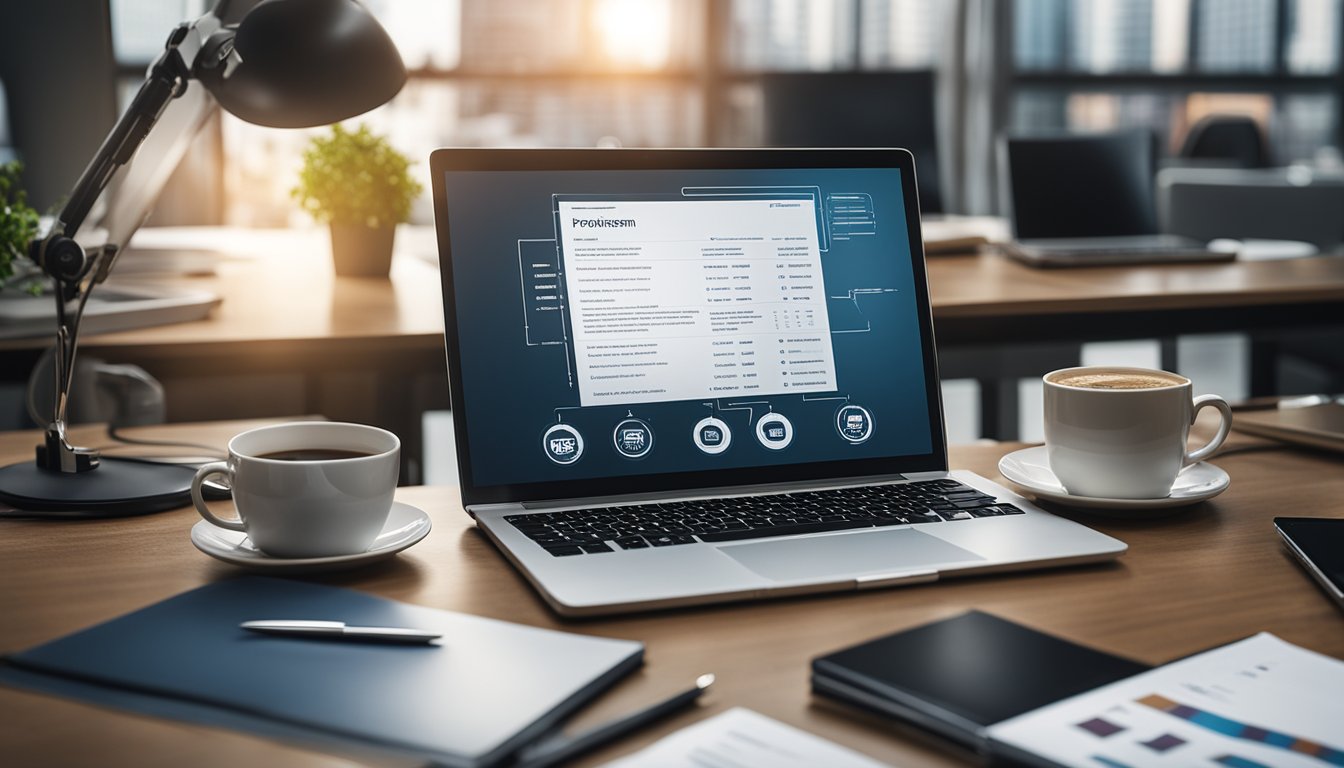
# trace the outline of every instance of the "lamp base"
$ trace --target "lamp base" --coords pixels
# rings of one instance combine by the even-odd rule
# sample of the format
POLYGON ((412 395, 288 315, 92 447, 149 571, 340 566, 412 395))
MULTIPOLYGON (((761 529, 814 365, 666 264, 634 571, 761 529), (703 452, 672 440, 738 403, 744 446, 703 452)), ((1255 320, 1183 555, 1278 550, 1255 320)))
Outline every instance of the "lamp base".
POLYGON ((102 456, 100 465, 95 469, 77 474, 61 473, 43 469, 31 461, 0 468, 0 503, 16 508, 14 512, 5 512, 1 516, 82 518, 107 518, 148 514, 191 505, 190 488, 195 468, 102 456))

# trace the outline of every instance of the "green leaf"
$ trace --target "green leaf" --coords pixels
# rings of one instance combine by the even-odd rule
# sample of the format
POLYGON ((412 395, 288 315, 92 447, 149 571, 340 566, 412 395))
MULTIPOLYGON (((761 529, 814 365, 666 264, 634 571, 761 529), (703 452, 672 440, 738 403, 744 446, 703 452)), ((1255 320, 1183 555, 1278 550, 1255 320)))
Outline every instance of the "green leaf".
POLYGON ((30 241, 36 236, 39 228, 39 214, 27 202, 26 193, 22 187, 20 176, 23 165, 17 161, 0 164, 0 290, 15 271, 15 261, 21 258, 25 258, 30 241))
POLYGON ((297 185, 291 192, 302 208, 320 222, 362 223, 372 227, 394 225, 407 220, 411 205, 424 187, 409 174, 410 161, 391 146, 385 137, 373 134, 365 124, 351 131, 338 124, 331 126, 331 134, 313 137, 304 153, 304 162, 297 185))

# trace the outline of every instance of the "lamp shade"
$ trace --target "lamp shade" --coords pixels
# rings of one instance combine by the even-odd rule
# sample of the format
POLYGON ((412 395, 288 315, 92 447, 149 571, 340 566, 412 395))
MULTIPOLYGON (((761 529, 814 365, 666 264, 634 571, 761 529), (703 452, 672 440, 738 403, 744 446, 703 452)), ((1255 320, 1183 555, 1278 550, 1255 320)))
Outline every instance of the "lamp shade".
POLYGON ((226 77, 220 71, 201 73, 198 78, 225 110, 251 123, 276 128, 297 128, 331 124, 372 109, 390 100, 406 82, 406 70, 395 45, 376 19, 355 0, 263 0, 248 12, 238 26, 232 45, 240 61, 226 77))

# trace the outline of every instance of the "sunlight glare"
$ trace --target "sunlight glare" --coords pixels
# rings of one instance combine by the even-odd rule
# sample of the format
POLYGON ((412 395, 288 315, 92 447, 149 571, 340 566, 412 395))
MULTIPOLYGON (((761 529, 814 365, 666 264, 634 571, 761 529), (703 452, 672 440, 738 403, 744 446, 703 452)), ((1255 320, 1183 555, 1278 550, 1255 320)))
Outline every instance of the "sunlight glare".
POLYGON ((593 21, 603 51, 612 64, 620 66, 635 66, 646 69, 656 69, 666 65, 670 56, 670 0, 601 0, 592 6, 593 21))

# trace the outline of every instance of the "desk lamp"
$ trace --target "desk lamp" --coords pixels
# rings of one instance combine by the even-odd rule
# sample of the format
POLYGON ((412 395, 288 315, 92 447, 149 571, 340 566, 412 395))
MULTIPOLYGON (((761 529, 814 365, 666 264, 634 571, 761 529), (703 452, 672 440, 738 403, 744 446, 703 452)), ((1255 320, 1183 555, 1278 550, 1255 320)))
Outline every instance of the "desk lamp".
POLYGON ((65 415, 71 389, 80 320, 91 289, 106 279, 115 262, 119 243, 86 250, 72 238, 116 172, 129 162, 170 103, 196 80, 222 108, 250 123, 279 128, 311 127, 337 122, 382 105, 399 91, 407 76, 392 40, 367 10, 353 0, 263 0, 246 11, 237 24, 227 24, 226 0, 206 14, 172 29, 161 56, 151 65, 145 82, 83 172, 49 233, 31 242, 29 255, 55 282, 57 322, 54 411, 35 461, 0 468, 0 501, 28 512, 116 516, 160 511, 188 504, 192 472, 177 466, 101 457, 92 449, 72 446, 66 436, 65 415))

